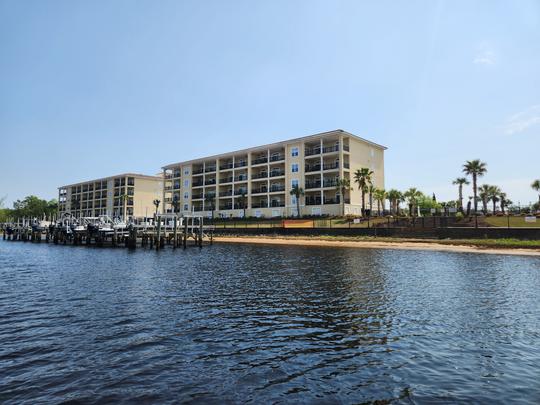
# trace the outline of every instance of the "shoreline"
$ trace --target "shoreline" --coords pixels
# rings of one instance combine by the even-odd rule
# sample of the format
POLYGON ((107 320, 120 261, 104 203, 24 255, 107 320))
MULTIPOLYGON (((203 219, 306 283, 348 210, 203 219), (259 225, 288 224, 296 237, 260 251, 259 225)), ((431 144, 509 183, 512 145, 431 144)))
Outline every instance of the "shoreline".
POLYGON ((357 240, 329 240, 317 238, 293 237, 273 237, 235 236, 233 237, 215 236, 213 240, 217 243, 241 243, 275 245, 287 245, 321 247, 340 247, 370 249, 416 250, 468 253, 493 254, 516 255, 535 256, 540 257, 540 249, 523 248, 491 247, 484 247, 465 243, 447 244, 436 241, 411 241, 357 240))

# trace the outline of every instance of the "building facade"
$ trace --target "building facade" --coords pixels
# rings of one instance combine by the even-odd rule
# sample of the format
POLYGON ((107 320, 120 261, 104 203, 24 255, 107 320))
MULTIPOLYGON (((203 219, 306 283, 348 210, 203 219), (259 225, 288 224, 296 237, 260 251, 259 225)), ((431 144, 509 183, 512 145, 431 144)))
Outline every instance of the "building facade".
POLYGON ((363 167, 369 168, 374 172, 373 185, 379 188, 384 188, 384 155, 385 147, 364 139, 342 130, 336 130, 276 143, 169 165, 163 167, 164 188, 163 192, 164 212, 192 213, 193 212, 224 217, 274 217, 297 216, 297 198, 289 193, 296 184, 305 191, 300 198, 300 215, 340 215, 344 213, 361 215, 361 194, 354 182, 354 172, 363 167), (340 193, 336 189, 336 181, 340 178, 349 178, 353 189, 345 194, 345 207, 342 206, 340 193))
POLYGON ((131 217, 151 217, 155 211, 154 199, 161 200, 163 192, 163 179, 159 176, 152 176, 129 173, 118 175, 59 187, 59 215, 69 213, 77 217, 96 217, 102 215, 107 215, 111 217, 120 217, 124 219, 131 217))

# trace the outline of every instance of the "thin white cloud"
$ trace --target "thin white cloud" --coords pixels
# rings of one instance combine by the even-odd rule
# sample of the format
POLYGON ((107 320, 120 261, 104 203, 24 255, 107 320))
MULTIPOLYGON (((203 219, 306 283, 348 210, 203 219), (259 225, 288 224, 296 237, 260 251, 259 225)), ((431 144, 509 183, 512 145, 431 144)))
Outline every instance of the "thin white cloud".
POLYGON ((504 132, 508 135, 512 135, 523 132, 533 126, 540 124, 540 104, 538 104, 530 107, 523 111, 517 113, 508 118, 504 126, 504 132))
POLYGON ((475 57, 473 61, 474 64, 487 65, 494 65, 496 62, 496 53, 490 50, 483 50, 478 53, 475 57))

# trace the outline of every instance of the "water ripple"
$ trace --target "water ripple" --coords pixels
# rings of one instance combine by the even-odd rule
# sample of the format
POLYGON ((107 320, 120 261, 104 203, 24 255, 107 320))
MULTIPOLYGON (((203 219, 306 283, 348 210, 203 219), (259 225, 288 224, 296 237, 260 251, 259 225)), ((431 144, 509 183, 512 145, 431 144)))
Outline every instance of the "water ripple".
POLYGON ((412 251, 396 251, 236 245, 162 252, 27 244, 0 242, 0 400, 5 404, 73 403, 303 403, 389 403, 472 402, 476 403, 537 402, 540 397, 538 366, 540 362, 540 260, 536 258, 412 251))

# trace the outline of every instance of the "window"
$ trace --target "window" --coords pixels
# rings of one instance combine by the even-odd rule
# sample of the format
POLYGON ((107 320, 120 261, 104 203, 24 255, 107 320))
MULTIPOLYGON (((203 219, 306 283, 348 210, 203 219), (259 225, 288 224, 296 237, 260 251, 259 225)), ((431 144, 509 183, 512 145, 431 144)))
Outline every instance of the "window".
POLYGON ((190 193, 186 192, 184 194, 184 199, 189 199, 189 194, 190 193))
POLYGON ((184 175, 189 175, 190 171, 190 169, 186 167, 184 170, 184 175))
POLYGON ((292 171, 293 173, 298 172, 298 164, 292 164, 292 171))
POLYGON ((298 187, 299 183, 298 179, 293 179, 291 183, 292 188, 298 187))
POLYGON ((291 152, 291 156, 294 157, 299 155, 299 148, 297 147, 293 147, 291 152))
POLYGON ((184 182, 184 186, 187 187, 189 187, 189 180, 185 180, 184 182))
POLYGON ((294 194, 291 198, 291 204, 295 205, 297 204, 297 200, 295 195, 294 194))
POLYGON ((184 211, 188 211, 189 209, 189 205, 188 204, 184 204, 184 211))

